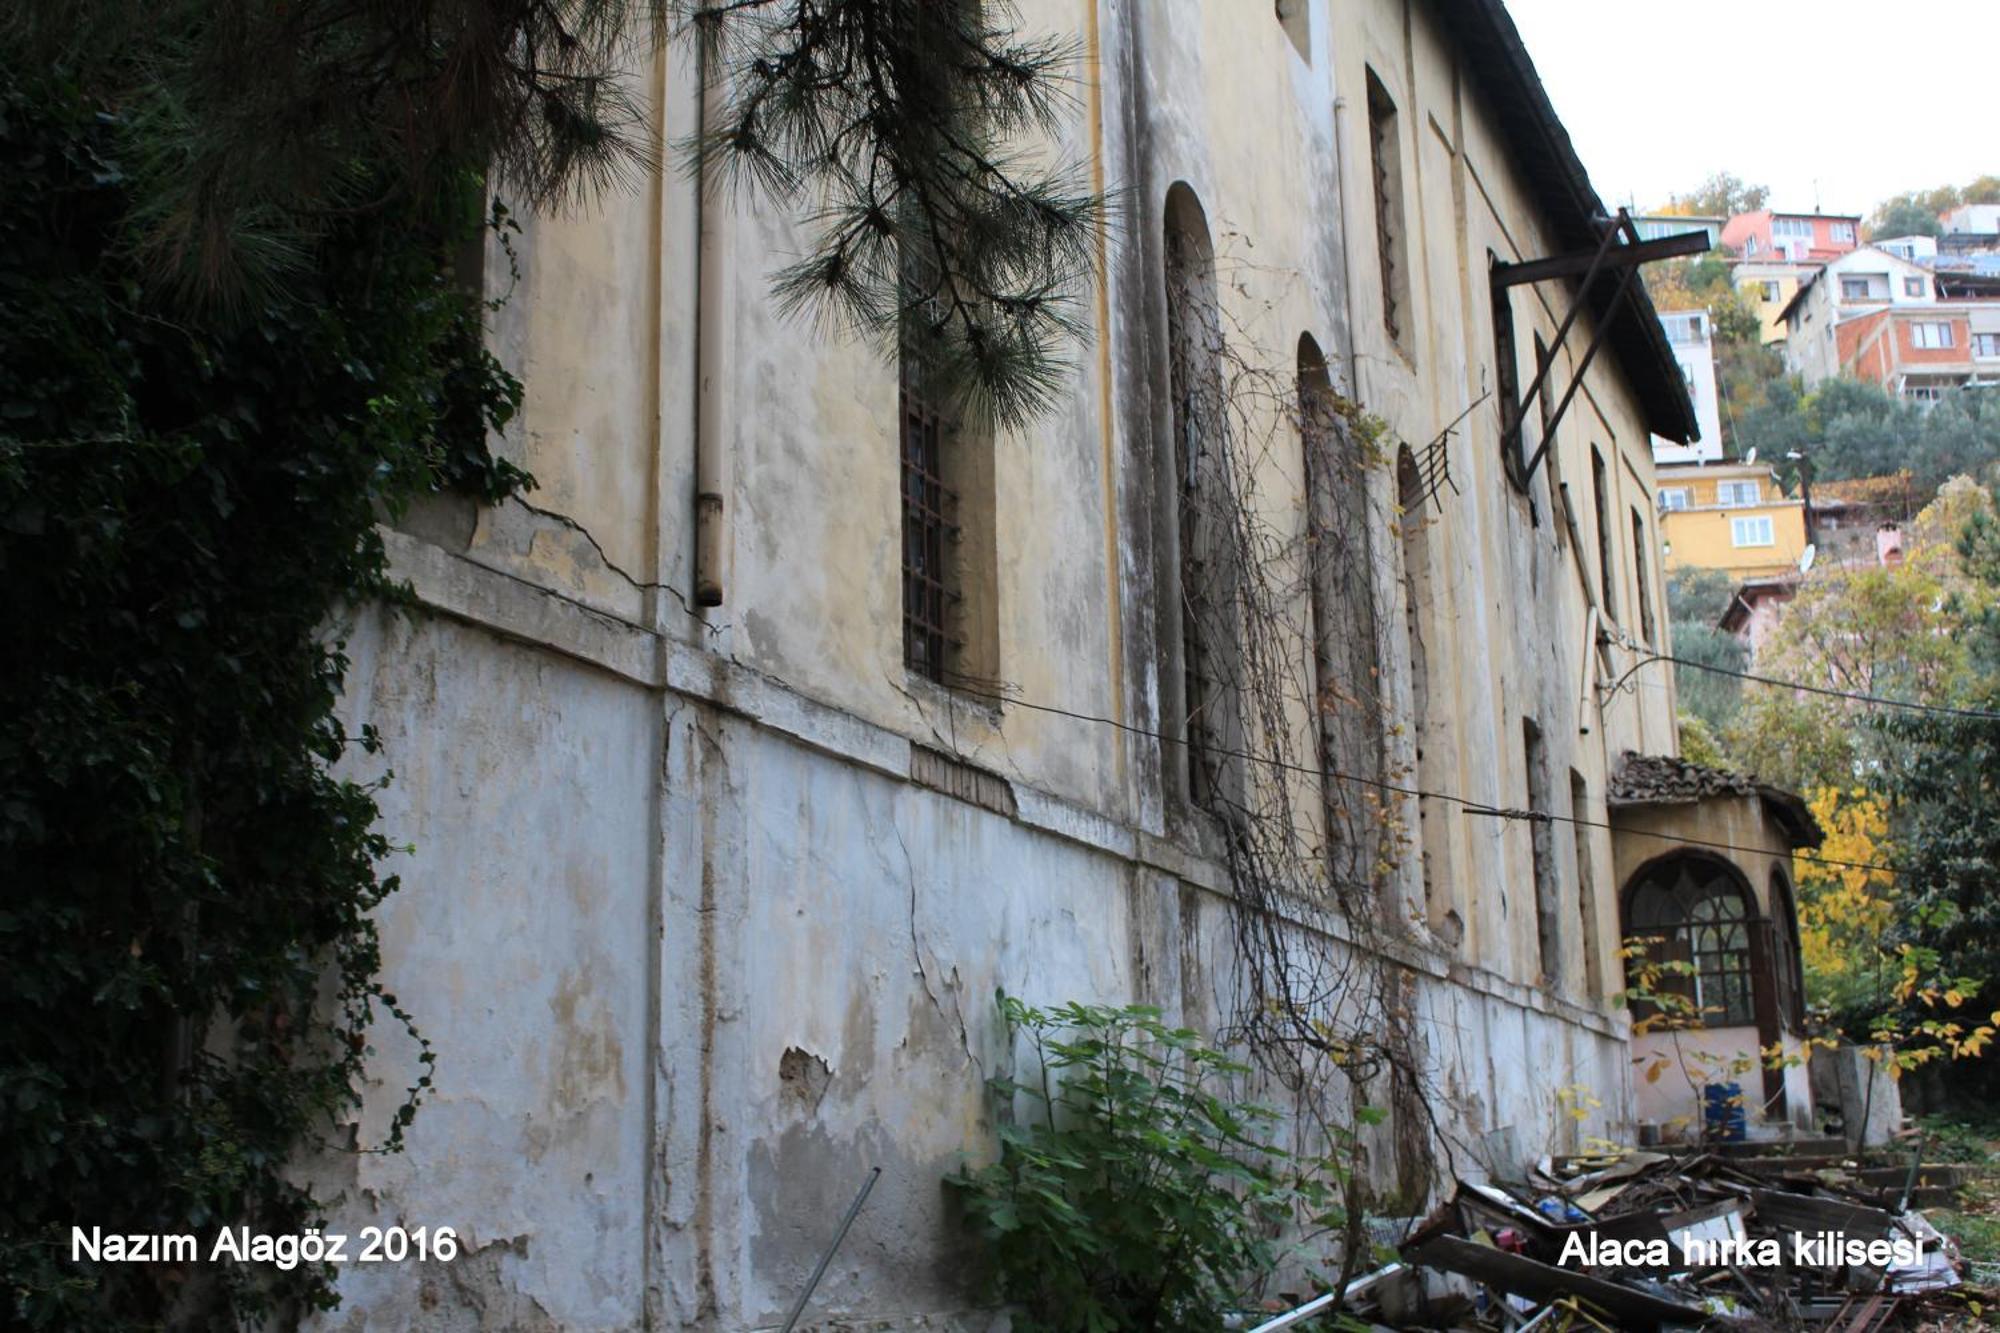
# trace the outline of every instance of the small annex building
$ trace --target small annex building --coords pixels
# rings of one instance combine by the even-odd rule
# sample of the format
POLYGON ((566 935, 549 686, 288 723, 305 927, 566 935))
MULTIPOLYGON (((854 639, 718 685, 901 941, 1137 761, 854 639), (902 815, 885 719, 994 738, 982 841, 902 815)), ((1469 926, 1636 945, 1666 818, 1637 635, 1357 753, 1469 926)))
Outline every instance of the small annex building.
POLYGON ((1692 998, 1702 1014, 1699 1031, 1634 1030, 1634 1115, 1641 1126, 1658 1125, 1666 1139, 1701 1131, 1706 1087, 1738 1084, 1751 1135, 1812 1127, 1813 1105, 1808 1073, 1801 949, 1791 867, 1794 850, 1819 846, 1824 834, 1800 796, 1745 775, 1672 757, 1624 753, 1607 788, 1622 937, 1646 944, 1655 960, 1689 965, 1661 976, 1658 986, 1692 998), (1777 1069, 1761 1055, 1781 1047, 1790 1061, 1777 1069))

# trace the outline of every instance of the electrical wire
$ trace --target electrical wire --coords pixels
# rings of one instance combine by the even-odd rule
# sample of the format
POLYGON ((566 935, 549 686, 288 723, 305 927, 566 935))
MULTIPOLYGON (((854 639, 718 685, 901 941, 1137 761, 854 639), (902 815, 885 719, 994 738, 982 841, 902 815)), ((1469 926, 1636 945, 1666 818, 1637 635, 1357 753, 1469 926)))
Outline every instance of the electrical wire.
POLYGON ((1677 657, 1670 654, 1651 654, 1631 666, 1609 688, 1612 693, 1621 688, 1629 677, 1643 667, 1660 661, 1779 688, 1789 689, 1864 703, 1874 706, 1897 708, 1921 713, 1988 721, 2000 721, 2000 711, 1956 707, 1892 698, 1780 679, 1677 657))
MULTIPOLYGON (((1468 815, 1518 821, 1563 823, 1658 839, 1673 844, 1754 855, 1770 855, 1770 849, 1613 826, 1608 822, 1528 809, 1502 807, 1454 794, 1431 791, 1320 767, 1293 763, 1268 756, 1206 745, 1203 752, 1317 777, 1325 777, 1409 797, 1433 799, 1457 805, 1468 815)), ((954 683, 954 690, 1000 704, 1109 727, 1128 734, 1186 748, 1191 742, 1116 719, 1033 701, 1019 695, 992 689, 990 681, 978 684, 954 683)), ((1816 856, 1794 851, 1793 859, 1834 868, 1896 873, 1893 865, 1816 856)))

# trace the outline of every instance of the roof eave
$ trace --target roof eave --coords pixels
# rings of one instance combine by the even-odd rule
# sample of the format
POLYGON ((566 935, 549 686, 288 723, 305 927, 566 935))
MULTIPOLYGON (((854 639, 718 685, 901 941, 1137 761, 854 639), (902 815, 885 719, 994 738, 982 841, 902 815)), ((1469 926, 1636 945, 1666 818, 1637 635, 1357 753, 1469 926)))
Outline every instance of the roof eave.
MULTIPOLYGON (((1549 99, 1519 33, 1501 0, 1474 0, 1470 5, 1449 7, 1462 21, 1452 26, 1471 57, 1467 65, 1485 93, 1506 139, 1517 149, 1517 166, 1545 215, 1559 244, 1576 249, 1594 248, 1609 217, 1549 99)), ((1675 442, 1692 443, 1699 439, 1699 427, 1690 395, 1642 281, 1628 284, 1622 310, 1613 306, 1616 283, 1593 286, 1589 307, 1597 325, 1618 316, 1605 335, 1630 380, 1651 433, 1675 442)))

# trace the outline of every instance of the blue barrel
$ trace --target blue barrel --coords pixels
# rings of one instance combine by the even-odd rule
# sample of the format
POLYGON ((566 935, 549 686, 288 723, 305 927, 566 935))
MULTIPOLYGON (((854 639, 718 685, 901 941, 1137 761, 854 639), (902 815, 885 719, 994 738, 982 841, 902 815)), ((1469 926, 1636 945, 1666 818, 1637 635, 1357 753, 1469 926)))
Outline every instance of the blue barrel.
POLYGON ((1706 1136, 1710 1141, 1741 1142, 1747 1138, 1747 1118, 1740 1085, 1736 1083, 1709 1084, 1704 1087, 1706 1136))

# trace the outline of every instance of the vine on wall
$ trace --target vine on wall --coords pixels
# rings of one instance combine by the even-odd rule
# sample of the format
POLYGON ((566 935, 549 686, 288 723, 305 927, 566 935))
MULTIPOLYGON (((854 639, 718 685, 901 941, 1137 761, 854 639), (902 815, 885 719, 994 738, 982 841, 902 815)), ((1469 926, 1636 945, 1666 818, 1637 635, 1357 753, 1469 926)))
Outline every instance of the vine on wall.
MULTIPOLYGON (((1395 958, 1412 933, 1416 905, 1403 902, 1396 871, 1414 842, 1397 789, 1411 780, 1390 749, 1398 713, 1382 663, 1380 628, 1393 609, 1380 605, 1373 571, 1393 554, 1399 524, 1426 522, 1421 514, 1392 513, 1375 479, 1392 470, 1397 446, 1384 424, 1335 388, 1333 374, 1308 338, 1295 351, 1265 347, 1248 324, 1217 302, 1202 317, 1174 320, 1169 349, 1176 371, 1181 522, 1200 534, 1200 559, 1191 576, 1184 564, 1182 607, 1206 682, 1207 718, 1192 728, 1193 786, 1223 849, 1231 888, 1235 979, 1223 1036, 1286 1089, 1302 1155, 1315 1157, 1389 1115, 1378 1144, 1393 1160, 1343 1178, 1347 1277, 1369 1256, 1359 1226, 1371 1193, 1393 1179, 1397 1207, 1418 1208, 1431 1187, 1436 1155, 1452 1146, 1435 1110, 1446 1102, 1416 1031, 1413 979, 1395 958)), ((1170 250, 1170 289, 1198 302, 1204 283, 1176 274, 1170 250)), ((1247 297, 1242 275, 1227 272, 1214 286, 1247 297)))
MULTIPOLYGON (((355 1102, 374 1024, 415 1025, 377 979, 380 946, 370 913, 398 884, 376 867, 393 849, 376 827, 375 788, 333 776, 342 754, 375 738, 345 730, 335 710, 347 661, 329 626, 338 608, 391 592, 376 522, 420 494, 453 487, 493 501, 529 481, 485 447, 518 405, 520 387, 481 346, 482 300, 453 274, 460 229, 396 207, 327 215, 284 285, 225 318, 196 316, 146 283, 125 237, 139 194, 123 154, 134 133, 126 110, 57 68, 40 77, 9 61, 0 85, 0 511, 0 873, 0 1321, 41 1328, 217 1328, 332 1304, 324 1266, 71 1263, 70 1226, 209 1237, 225 1224, 278 1233, 311 1225, 319 1205, 283 1168, 355 1102)), ((394 1151, 430 1081, 431 1050, 421 1050, 386 1142, 338 1147, 394 1151)), ((479 198, 479 180, 456 182, 462 200, 479 198)))

